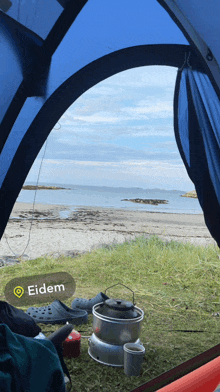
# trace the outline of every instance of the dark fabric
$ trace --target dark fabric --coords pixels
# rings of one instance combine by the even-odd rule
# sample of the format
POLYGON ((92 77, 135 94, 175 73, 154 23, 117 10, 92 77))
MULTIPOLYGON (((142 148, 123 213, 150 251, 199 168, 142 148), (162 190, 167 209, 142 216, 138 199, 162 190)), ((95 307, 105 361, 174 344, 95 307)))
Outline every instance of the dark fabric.
POLYGON ((35 322, 31 317, 22 310, 16 308, 4 301, 0 301, 0 322, 1 324, 5 324, 10 328, 12 332, 28 337, 34 337, 38 335, 41 331, 41 329, 35 322))
POLYGON ((220 247, 220 145, 220 103, 218 98, 207 75, 189 68, 184 68, 178 75, 175 89, 174 106, 174 127, 177 144, 188 174, 195 186, 199 202, 203 210, 205 222, 211 234, 220 247))
POLYGON ((22 336, 11 332, 8 326, 3 323, 0 327, 0 392, 65 392, 65 384, 61 365, 55 348, 51 342, 47 340, 38 340, 22 336))

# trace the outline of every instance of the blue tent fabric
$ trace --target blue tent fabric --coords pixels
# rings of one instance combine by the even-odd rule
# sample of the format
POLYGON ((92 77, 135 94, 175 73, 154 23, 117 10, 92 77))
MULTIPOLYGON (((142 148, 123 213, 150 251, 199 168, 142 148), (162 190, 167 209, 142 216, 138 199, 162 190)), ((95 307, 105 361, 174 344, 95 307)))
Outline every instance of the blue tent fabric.
MULTIPOLYGON (((174 127, 177 144, 188 174, 195 186, 200 204, 203 210, 206 224, 212 236, 220 247, 220 155, 219 151, 220 137, 220 26, 219 22, 220 2, 216 0, 209 2, 205 0, 72 0, 0 0, 0 187, 0 240, 3 234, 13 207, 33 163, 52 129, 67 109, 87 90, 103 80, 126 69, 150 65, 164 65, 178 68, 174 99, 174 127), (189 66, 183 62, 190 52, 189 66)), ((38 392, 43 391, 64 391, 63 373, 56 350, 50 341, 37 341, 12 333, 6 325, 0 325, 0 391, 38 392), (46 368, 47 372, 41 372, 46 368)))
POLYGON ((0 324, 0 388, 1 392, 66 392, 63 373, 57 352, 53 344, 48 340, 36 340, 32 338, 22 336, 12 332, 8 326, 4 324, 0 324))
POLYGON ((189 176, 195 185, 199 201, 204 213, 204 217, 207 227, 220 247, 220 144, 219 123, 220 125, 220 104, 219 99, 207 75, 192 69, 186 66, 179 74, 176 82, 174 104, 174 125, 177 144, 181 155, 189 176))

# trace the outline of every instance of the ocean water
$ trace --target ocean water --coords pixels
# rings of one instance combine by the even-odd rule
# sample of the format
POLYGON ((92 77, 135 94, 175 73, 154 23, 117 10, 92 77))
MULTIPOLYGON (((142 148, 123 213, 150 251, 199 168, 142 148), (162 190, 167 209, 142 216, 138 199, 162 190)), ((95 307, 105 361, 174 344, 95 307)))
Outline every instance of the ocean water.
MULTIPOLYGON (((134 210, 141 210, 153 212, 200 214, 202 213, 202 210, 197 199, 182 197, 180 196, 187 192, 176 190, 149 189, 135 188, 119 188, 95 186, 86 186, 67 184, 46 184, 41 183, 40 185, 60 186, 61 187, 71 189, 53 190, 37 190, 35 203, 50 204, 67 206, 71 206, 71 210, 84 206, 89 207, 97 207, 134 210), (151 205, 135 203, 128 201, 122 201, 122 199, 137 199, 135 198, 146 199, 158 199, 167 200, 168 204, 151 205)), ((21 190, 21 191, 17 199, 18 202, 24 202, 33 204, 35 195, 35 190, 21 190)))

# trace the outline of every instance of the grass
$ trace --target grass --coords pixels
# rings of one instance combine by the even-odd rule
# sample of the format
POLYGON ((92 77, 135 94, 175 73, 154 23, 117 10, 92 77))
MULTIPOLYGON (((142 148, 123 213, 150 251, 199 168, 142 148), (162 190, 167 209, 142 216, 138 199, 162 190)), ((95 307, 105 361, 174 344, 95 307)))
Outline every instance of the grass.
MULTIPOLYGON (((120 282, 134 290, 136 305, 145 311, 145 315, 142 327, 141 338, 146 350, 142 371, 140 377, 127 377, 124 373, 123 368, 116 368, 102 365, 92 360, 88 354, 88 343, 87 338, 81 338, 81 355, 77 358, 65 361, 72 377, 73 386, 72 391, 89 392, 129 391, 168 370, 214 346, 219 343, 220 318, 213 314, 220 312, 220 303, 219 294, 220 270, 219 249, 213 245, 208 247, 196 246, 174 242, 166 243, 153 236, 149 238, 140 237, 133 241, 118 245, 103 247, 92 252, 74 258, 60 257, 59 259, 45 258, 22 262, 18 265, 4 268, 0 270, 0 278, 1 282, 0 295, 4 295, 4 288, 7 282, 13 278, 61 271, 65 271, 72 275, 76 282, 76 291, 73 297, 91 298, 101 291, 105 292, 106 288, 120 282), (180 331, 201 331, 203 332, 180 332, 180 331)), ((119 285, 106 291, 109 297, 120 298, 132 301, 132 293, 124 287, 119 285)), ((77 327, 82 336, 92 336, 92 315, 90 315, 88 324, 77 327)), ((61 326, 39 324, 46 336, 61 326)), ((71 306, 72 298, 65 301, 66 305, 71 306)), ((48 305, 42 303, 38 306, 48 305)))

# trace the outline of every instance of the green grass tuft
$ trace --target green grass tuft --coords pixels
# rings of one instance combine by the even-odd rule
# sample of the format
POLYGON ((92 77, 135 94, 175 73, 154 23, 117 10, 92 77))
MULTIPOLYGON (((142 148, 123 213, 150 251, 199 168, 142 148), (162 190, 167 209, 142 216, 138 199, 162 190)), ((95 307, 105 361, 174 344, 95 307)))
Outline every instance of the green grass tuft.
MULTIPOLYGON (((5 267, 0 270, 0 277, 1 283, 0 294, 4 296, 4 288, 7 282, 13 278, 61 271, 65 271, 72 275, 76 282, 76 291, 73 297, 91 298, 101 291, 119 282, 130 288, 134 291, 136 305, 145 311, 145 316, 142 328, 141 339, 146 349, 146 353, 140 377, 125 377, 123 370, 99 364, 91 359, 88 354, 88 342, 86 338, 81 339, 81 354, 77 359, 65 360, 73 380, 73 391, 87 392, 110 391, 129 391, 149 380, 210 348, 219 343, 220 323, 220 318, 215 315, 220 311, 220 270, 219 249, 214 246, 203 247, 173 242, 164 242, 153 235, 151 238, 140 237, 133 241, 124 243, 120 245, 104 246, 92 252, 74 258, 62 257, 58 259, 44 258, 22 262, 18 265, 10 267, 5 267), (199 331, 203 332, 181 332, 176 330, 199 331)), ((123 286, 117 286, 106 291, 109 297, 132 300, 132 293, 123 286)), ((81 331, 82 336, 92 336, 92 315, 90 315, 88 324, 75 328, 81 331)), ((61 326, 39 324, 46 335, 61 326)), ((66 305, 71 306, 72 298, 65 301, 66 305)))

